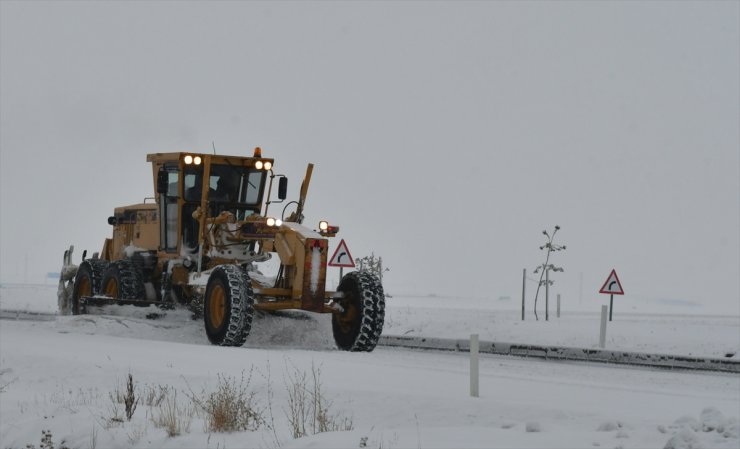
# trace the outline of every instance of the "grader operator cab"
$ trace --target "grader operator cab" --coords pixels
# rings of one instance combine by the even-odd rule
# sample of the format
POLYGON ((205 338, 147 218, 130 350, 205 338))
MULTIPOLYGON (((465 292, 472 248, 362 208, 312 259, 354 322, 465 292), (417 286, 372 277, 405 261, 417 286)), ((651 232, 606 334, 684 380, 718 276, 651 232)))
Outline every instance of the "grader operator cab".
POLYGON ((252 157, 244 157, 186 153, 157 153, 146 156, 152 164, 155 201, 117 208, 107 222, 113 226, 112 237, 105 240, 101 252, 88 259, 85 252, 79 265, 72 264, 73 246, 65 252, 58 297, 60 312, 64 314, 83 314, 90 305, 117 304, 187 306, 203 316, 207 336, 212 344, 227 346, 242 346, 250 331, 255 311, 273 311, 295 309, 319 313, 331 313, 334 338, 339 349, 353 351, 373 351, 382 332, 385 302, 383 289, 377 277, 368 272, 350 272, 343 277, 336 291, 326 291, 328 238, 335 236, 339 228, 322 221, 315 232, 303 225, 303 209, 314 165, 308 165, 294 213, 279 219, 270 215, 269 205, 283 202, 287 195, 287 177, 273 173, 274 159, 263 158, 258 147, 252 157), (281 260, 276 276, 268 277, 259 272, 256 264, 276 256, 281 260), (272 199, 274 183, 278 199, 272 199))

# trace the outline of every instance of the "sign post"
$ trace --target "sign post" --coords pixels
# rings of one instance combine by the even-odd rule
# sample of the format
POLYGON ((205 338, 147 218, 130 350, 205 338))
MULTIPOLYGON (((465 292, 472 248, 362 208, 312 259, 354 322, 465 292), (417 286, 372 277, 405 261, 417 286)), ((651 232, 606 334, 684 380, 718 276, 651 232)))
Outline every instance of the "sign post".
POLYGON ((599 348, 605 348, 606 335, 607 319, 607 306, 602 304, 601 319, 600 331, 599 348))
POLYGON ((475 397, 479 397, 479 334, 471 334, 470 339, 470 396, 475 397))
POLYGON ((332 256, 327 266, 340 267, 340 283, 343 276, 343 267, 354 268, 355 266, 354 259, 353 259, 345 242, 343 238, 339 244, 332 256))
POLYGON ((622 287, 616 272, 613 268, 610 274, 600 290, 599 293, 604 294, 609 294, 610 296, 609 317, 609 321, 612 321, 613 305, 613 299, 614 295, 624 295, 624 291, 622 287))

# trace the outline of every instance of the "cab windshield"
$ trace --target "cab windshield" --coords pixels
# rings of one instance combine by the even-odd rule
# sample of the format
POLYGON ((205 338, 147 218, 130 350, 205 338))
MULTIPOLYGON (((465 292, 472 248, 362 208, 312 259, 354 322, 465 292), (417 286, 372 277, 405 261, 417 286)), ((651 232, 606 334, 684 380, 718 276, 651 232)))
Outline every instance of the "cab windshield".
MULTIPOLYGON (((259 212, 261 205, 261 194, 265 177, 265 171, 252 168, 226 164, 212 164, 208 184, 208 200, 211 216, 215 216, 224 211, 229 211, 235 214, 238 220, 243 220, 249 215, 259 212)), ((184 198, 187 203, 199 203, 201 198, 202 170, 193 170, 185 172, 184 183, 184 198)))

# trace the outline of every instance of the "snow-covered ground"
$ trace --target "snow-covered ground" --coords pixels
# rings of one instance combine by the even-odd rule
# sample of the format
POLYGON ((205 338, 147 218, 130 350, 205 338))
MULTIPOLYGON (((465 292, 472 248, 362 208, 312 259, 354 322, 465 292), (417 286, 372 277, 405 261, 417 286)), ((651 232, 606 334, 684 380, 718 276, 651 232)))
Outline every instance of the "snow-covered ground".
MULTIPOLYGON (((543 308, 538 309, 539 321, 536 321, 531 309, 525 310, 525 320, 521 321, 521 307, 509 302, 485 300, 430 297, 394 297, 389 300, 384 334, 449 338, 467 338, 472 333, 479 333, 481 340, 589 348, 597 348, 599 342, 601 302, 577 307, 575 311, 562 309, 560 318, 556 317, 555 307, 551 304, 549 321, 545 321, 543 308)), ((621 301, 615 298, 613 321, 607 323, 606 349, 627 351, 740 359, 740 315, 703 315, 700 310, 667 304, 662 306, 640 304, 635 301, 621 301)))
MULTIPOLYGON (((467 355, 380 348, 371 353, 354 354, 334 350, 329 317, 297 313, 258 317, 245 348, 222 348, 209 346, 200 321, 193 321, 186 311, 171 311, 155 321, 144 317, 153 310, 130 307, 109 307, 87 316, 57 317, 49 321, 0 321, 0 448, 23 448, 30 443, 40 447, 41 430, 50 430, 58 448, 62 439, 69 448, 150 447, 196 448, 293 447, 445 448, 450 447, 670 447, 739 448, 738 419, 740 412, 740 376, 733 374, 681 372, 481 356, 480 398, 469 397, 469 363, 467 355), (217 387, 220 378, 238 379, 250 373, 255 404, 266 422, 255 431, 217 433, 205 431, 204 414, 185 411, 189 396, 202 397, 217 387), (319 369, 323 392, 338 423, 351 421, 352 430, 330 432, 294 439, 286 412, 290 410, 288 388, 297 374, 307 373, 308 384, 319 369), (176 392, 181 417, 192 416, 189 428, 173 438, 154 424, 163 408, 139 404, 130 422, 112 419, 121 416, 123 406, 110 399, 110 394, 121 390, 130 372, 140 395, 162 386, 176 392)), ((530 313, 523 324, 515 309, 476 300, 452 302, 446 298, 393 298, 389 299, 386 333, 460 338, 477 331, 482 339, 533 342, 591 347, 598 341, 598 313, 566 313, 558 320, 534 322, 530 313)), ((720 356, 723 351, 737 351, 740 340, 739 317, 616 314, 610 327, 607 347, 720 356)), ((56 309, 54 287, 4 286, 0 288, 0 308, 52 312, 56 309)))

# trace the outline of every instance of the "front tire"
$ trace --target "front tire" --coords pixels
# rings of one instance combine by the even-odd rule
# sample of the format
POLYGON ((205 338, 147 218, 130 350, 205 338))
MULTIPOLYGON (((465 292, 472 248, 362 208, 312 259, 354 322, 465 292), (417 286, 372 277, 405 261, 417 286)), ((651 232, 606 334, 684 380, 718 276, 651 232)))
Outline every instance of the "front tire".
POLYGON ((385 297, 381 283, 376 276, 368 272, 351 272, 343 277, 337 290, 342 292, 344 297, 336 301, 344 308, 344 312, 333 314, 332 321, 333 335, 338 348, 342 350, 357 352, 362 351, 370 352, 375 348, 381 335, 384 322, 385 308, 385 297))
POLYGON ((207 337, 212 344, 223 346, 243 346, 250 331, 254 314, 254 296, 249 275, 237 265, 221 265, 214 269, 209 278, 204 299, 203 312, 207 337))

